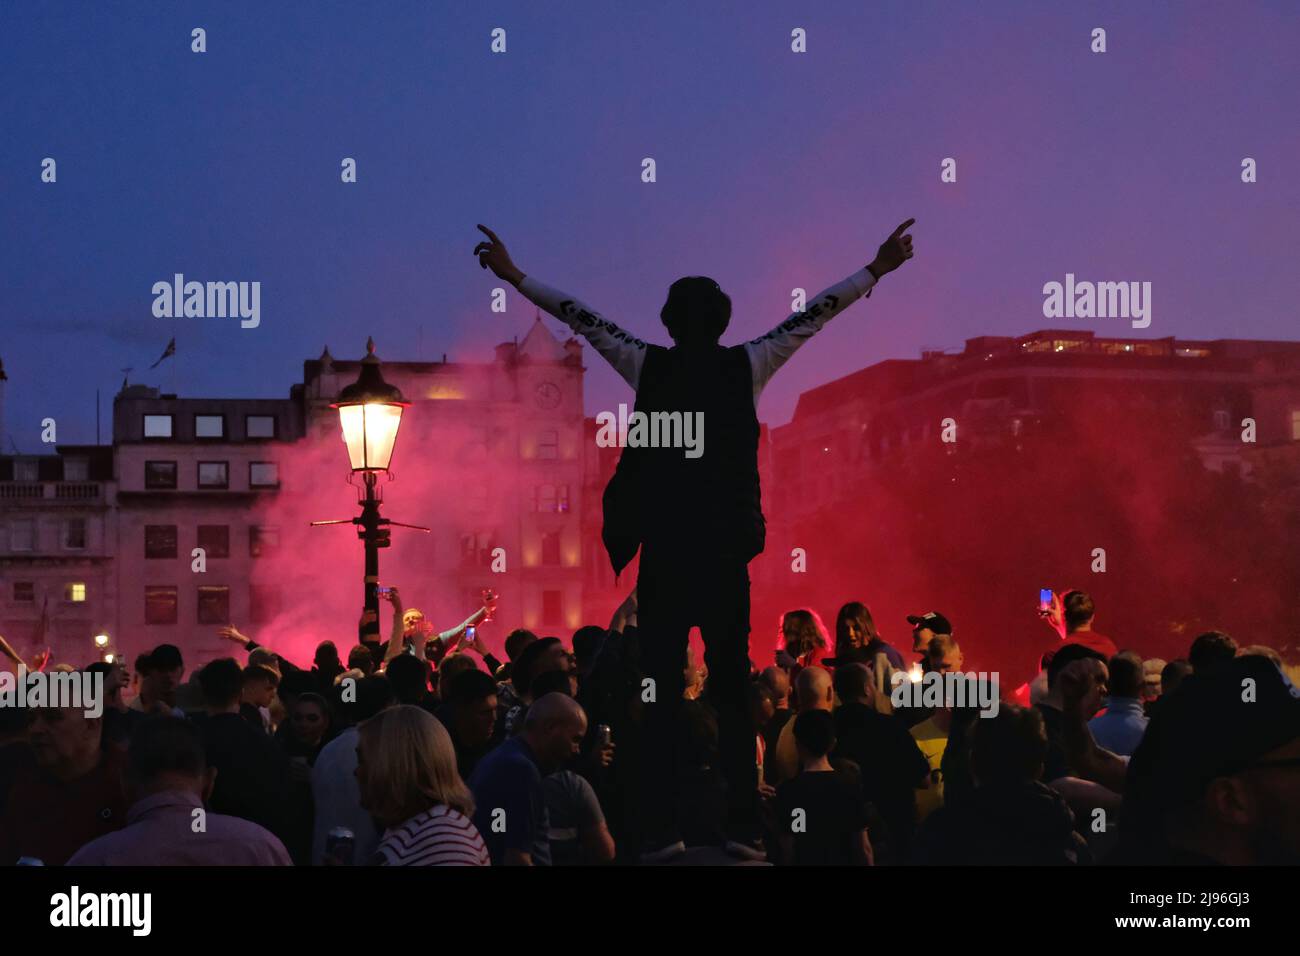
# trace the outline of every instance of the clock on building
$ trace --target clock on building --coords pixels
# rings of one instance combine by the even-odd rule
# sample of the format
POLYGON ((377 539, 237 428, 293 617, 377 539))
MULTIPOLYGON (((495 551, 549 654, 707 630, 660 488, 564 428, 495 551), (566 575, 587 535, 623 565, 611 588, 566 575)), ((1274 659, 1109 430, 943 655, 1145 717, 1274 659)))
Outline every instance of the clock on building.
POLYGON ((562 396, 560 389, 556 384, 548 381, 538 385, 535 390, 535 401, 540 408, 547 410, 555 409, 560 404, 562 396))

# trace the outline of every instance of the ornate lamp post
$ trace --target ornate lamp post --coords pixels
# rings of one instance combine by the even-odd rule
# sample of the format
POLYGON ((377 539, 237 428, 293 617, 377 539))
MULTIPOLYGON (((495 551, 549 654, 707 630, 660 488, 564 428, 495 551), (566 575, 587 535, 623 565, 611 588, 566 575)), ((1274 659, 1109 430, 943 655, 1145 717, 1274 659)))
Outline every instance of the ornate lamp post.
POLYGON ((365 543, 364 616, 359 636, 363 642, 378 642, 378 549, 390 546, 390 525, 409 527, 428 532, 427 528, 395 522, 380 515, 382 499, 378 482, 380 473, 388 473, 404 409, 411 406, 398 388, 385 381, 380 370, 380 359, 375 355, 373 339, 367 339, 367 351, 356 382, 343 388, 331 407, 338 410, 343 439, 348 453, 352 476, 360 476, 359 500, 362 510, 358 517, 336 521, 316 521, 313 525, 350 523, 358 526, 357 536, 365 543))

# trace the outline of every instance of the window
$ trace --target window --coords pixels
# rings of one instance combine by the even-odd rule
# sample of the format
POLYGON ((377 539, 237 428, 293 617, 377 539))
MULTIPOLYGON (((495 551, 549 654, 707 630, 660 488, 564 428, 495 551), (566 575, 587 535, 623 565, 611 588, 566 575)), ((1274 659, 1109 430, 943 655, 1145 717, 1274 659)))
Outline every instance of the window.
POLYGON ((150 625, 165 625, 178 623, 178 589, 174 586, 145 586, 145 624, 150 625))
POLYGON ((225 421, 223 415, 194 415, 194 433, 196 439, 219 439, 225 437, 225 421))
POLYGON ((203 549, 207 558, 228 558, 230 553, 230 544, 229 525, 199 525, 197 531, 197 546, 203 549))
POLYGON ((1218 431, 1224 431, 1228 430, 1230 421, 1228 409, 1216 409, 1213 414, 1214 428, 1218 431))
POLYGON ((150 489, 175 489, 177 485, 177 465, 175 461, 145 461, 145 488, 150 489))
POLYGON ((198 488, 228 488, 228 463, 222 461, 198 462, 198 488))
POLYGON ((153 415, 145 414, 144 419, 144 437, 149 438, 173 438, 173 419, 171 415, 153 415))
POLYGON ((538 459, 555 459, 559 457, 558 447, 559 443, 557 430, 551 429, 540 431, 538 443, 538 459))
POLYGON ((33 519, 14 519, 10 525, 10 551, 34 552, 36 545, 36 527, 33 519))
POLYGON ((280 593, 279 588, 269 585, 262 585, 252 584, 250 588, 250 619, 255 623, 267 623, 279 615, 281 606, 280 593))
POLYGON ((81 550, 86 548, 87 532, 86 518, 71 518, 66 520, 64 527, 63 547, 67 550, 81 550))
POLYGON ((14 462, 14 480, 17 482, 34 482, 39 481, 39 465, 37 461, 33 460, 20 460, 14 462))
POLYGON ((273 462, 256 462, 250 462, 249 469, 249 486, 253 488, 264 487, 278 487, 278 464, 273 462))
POLYGON ((68 583, 65 587, 64 598, 65 602, 74 603, 81 603, 85 602, 87 597, 86 584, 82 582, 68 583))
POLYGON ((173 559, 177 557, 177 525, 146 525, 144 531, 146 559, 173 559))
POLYGON ((220 625, 229 623, 230 619, 229 608, 229 588, 225 586, 198 586, 197 613, 197 623, 203 625, 220 625))
POLYGON ((561 543, 560 532, 556 531, 543 532, 542 539, 542 564, 555 566, 561 564, 561 543))
POLYGON ((569 509, 569 490, 568 485, 543 484, 534 488, 532 511, 548 513, 567 513, 569 509))
POLYGON ((35 595, 34 582, 14 581, 12 591, 12 599, 15 604, 34 604, 35 600, 35 595))
POLYGON ((279 542, 279 529, 271 527, 250 526, 249 551, 251 557, 265 557, 273 554, 278 550, 279 542))
POLYGON ((492 559, 492 550, 494 549, 493 536, 485 532, 479 532, 461 535, 461 566, 465 568, 478 567, 490 567, 492 559))
POLYGON ((274 439, 276 435, 276 420, 274 416, 266 415, 247 415, 246 420, 245 436, 249 439, 274 439))
POLYGON ((542 615, 544 624, 562 624, 562 592, 555 590, 546 590, 542 592, 543 604, 542 615))
POLYGON ((1300 410, 1291 410, 1291 440, 1300 441, 1300 410))
POLYGON ((63 477, 65 481, 89 481, 89 464, 87 459, 81 458, 65 458, 63 464, 63 477))

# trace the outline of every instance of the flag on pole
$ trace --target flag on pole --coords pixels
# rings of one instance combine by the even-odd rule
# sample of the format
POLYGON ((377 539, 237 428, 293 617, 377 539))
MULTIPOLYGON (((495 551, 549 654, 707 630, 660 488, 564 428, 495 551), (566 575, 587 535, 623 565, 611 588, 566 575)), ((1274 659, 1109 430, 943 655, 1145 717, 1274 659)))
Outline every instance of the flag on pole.
POLYGON ((174 355, 176 350, 175 338, 173 337, 169 342, 160 358, 150 366, 151 370, 161 364, 165 359, 174 355))

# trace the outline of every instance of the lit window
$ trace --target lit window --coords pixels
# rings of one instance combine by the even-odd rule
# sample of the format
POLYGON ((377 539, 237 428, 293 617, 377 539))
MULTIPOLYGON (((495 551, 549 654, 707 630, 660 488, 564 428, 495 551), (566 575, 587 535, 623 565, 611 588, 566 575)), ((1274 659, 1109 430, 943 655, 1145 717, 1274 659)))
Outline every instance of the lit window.
POLYGON ((171 415, 144 415, 144 437, 149 438, 173 438, 173 419, 171 415))
POLYGON ((219 439, 225 437, 224 422, 224 415, 195 415, 195 438, 200 439, 219 439))
POLYGON ((67 584, 65 591, 65 600, 72 603, 81 603, 86 601, 86 584, 81 582, 76 582, 67 584))
POLYGON ((14 480, 20 482, 35 482, 39 480, 39 466, 37 461, 33 460, 20 460, 14 462, 14 480))

